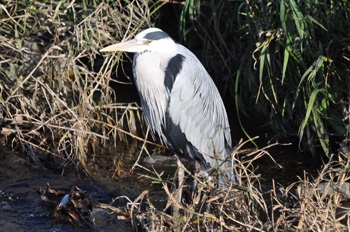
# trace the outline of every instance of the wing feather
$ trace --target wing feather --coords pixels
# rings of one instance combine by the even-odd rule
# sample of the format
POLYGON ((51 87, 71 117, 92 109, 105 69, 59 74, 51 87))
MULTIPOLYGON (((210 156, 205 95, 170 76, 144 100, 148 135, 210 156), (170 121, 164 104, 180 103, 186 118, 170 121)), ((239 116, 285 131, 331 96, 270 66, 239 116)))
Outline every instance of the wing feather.
POLYGON ((174 123, 178 125, 189 142, 199 151, 205 154, 204 157, 209 165, 213 167, 216 163, 215 159, 207 157, 206 155, 213 157, 215 153, 220 154, 222 159, 227 159, 227 147, 232 145, 228 120, 225 108, 220 95, 213 81, 200 62, 191 52, 181 45, 178 45, 181 52, 185 57, 183 67, 176 78, 170 94, 169 112, 174 123))

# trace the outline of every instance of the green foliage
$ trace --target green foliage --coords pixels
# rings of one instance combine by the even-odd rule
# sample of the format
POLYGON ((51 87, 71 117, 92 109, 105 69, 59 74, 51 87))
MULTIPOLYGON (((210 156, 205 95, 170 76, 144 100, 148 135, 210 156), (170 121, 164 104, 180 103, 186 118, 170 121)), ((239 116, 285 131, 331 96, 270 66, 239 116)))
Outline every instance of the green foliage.
POLYGON ((349 106, 350 84, 349 78, 350 60, 350 23, 350 3, 346 1, 306 1, 292 0, 272 1, 260 0, 248 1, 242 0, 217 2, 210 0, 202 0, 193 5, 193 1, 186 1, 183 12, 190 12, 189 7, 193 8, 190 22, 185 21, 182 16, 182 25, 186 26, 189 31, 195 31, 202 40, 206 56, 201 58, 217 83, 224 83, 231 91, 231 95, 236 99, 238 115, 247 114, 247 109, 251 108, 249 115, 253 112, 265 116, 267 123, 274 131, 274 138, 282 137, 298 136, 302 144, 307 144, 311 152, 315 155, 316 150, 322 150, 328 156, 332 151, 332 145, 338 142, 349 139, 349 106), (201 10, 196 12, 200 5, 201 10), (223 73, 229 74, 227 78, 223 73), (253 103, 255 107, 251 110, 253 103))

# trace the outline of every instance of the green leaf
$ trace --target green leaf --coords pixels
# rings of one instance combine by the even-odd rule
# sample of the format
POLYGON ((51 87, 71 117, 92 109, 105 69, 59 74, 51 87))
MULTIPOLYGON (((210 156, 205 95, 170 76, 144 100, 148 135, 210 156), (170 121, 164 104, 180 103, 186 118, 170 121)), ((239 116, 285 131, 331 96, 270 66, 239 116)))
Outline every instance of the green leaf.
POLYGON ((320 67, 322 66, 323 62, 323 57, 321 56, 319 56, 317 60, 313 62, 313 64, 306 70, 301 79, 298 86, 298 90, 300 87, 300 86, 304 80, 306 76, 310 75, 309 76, 309 80, 313 78, 316 74, 320 67))
POLYGON ((328 31, 324 26, 311 16, 310 15, 306 15, 305 17, 310 20, 310 21, 314 23, 326 31, 328 31))
POLYGON ((305 117, 302 122, 298 132, 299 136, 299 144, 301 141, 303 136, 304 130, 308 121, 314 105, 317 95, 323 89, 315 89, 312 93, 309 99, 309 101, 307 107, 307 111, 305 117))
POLYGON ((194 0, 190 0, 189 3, 189 16, 191 21, 195 20, 194 19, 194 11, 195 7, 194 4, 194 0))
POLYGON ((324 124, 321 119, 320 115, 315 107, 313 107, 312 111, 313 115, 313 119, 316 130, 317 135, 322 148, 328 158, 330 150, 329 149, 329 134, 324 125, 324 124))
POLYGON ((283 85, 284 81, 287 68, 288 61, 289 57, 289 46, 285 46, 287 47, 284 50, 284 58, 283 63, 282 74, 282 78, 281 85, 283 85))
POLYGON ((300 11, 298 6, 294 0, 289 0, 289 1, 291 5, 292 11, 293 9, 294 22, 296 26, 298 33, 301 39, 304 39, 305 31, 304 32, 305 27, 304 22, 302 20, 304 17, 301 11, 300 11))
POLYGON ((286 22, 285 17, 286 17, 285 13, 286 15, 285 9, 284 0, 281 0, 280 5, 280 22, 281 20, 282 27, 286 34, 286 22))
POLYGON ((264 45, 260 54, 259 61, 260 59, 259 72, 259 81, 262 82, 263 72, 265 60, 266 54, 266 49, 268 46, 269 45, 264 45))

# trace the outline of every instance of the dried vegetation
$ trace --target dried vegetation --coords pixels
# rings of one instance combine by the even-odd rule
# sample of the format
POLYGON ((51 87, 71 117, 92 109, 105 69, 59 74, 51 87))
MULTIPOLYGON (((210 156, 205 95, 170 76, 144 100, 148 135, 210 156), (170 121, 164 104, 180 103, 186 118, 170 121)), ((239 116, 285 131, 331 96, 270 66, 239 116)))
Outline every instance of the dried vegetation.
POLYGON ((111 77, 116 75, 114 67, 121 68, 124 57, 118 54, 103 59, 98 51, 103 46, 125 39, 124 35, 133 36, 140 28, 149 26, 151 17, 155 12, 157 5, 136 0, 129 5, 120 0, 109 3, 102 2, 98 4, 83 1, 80 5, 72 1, 65 2, 47 1, 42 2, 30 1, 5 1, 0 7, 1 20, 0 33, 1 66, 0 71, 1 82, 0 88, 1 94, 0 109, 2 117, 1 126, 2 142, 6 147, 29 155, 40 167, 45 168, 40 160, 50 158, 58 159, 59 163, 70 163, 76 160, 85 168, 87 156, 95 155, 96 143, 105 145, 108 143, 117 146, 119 141, 128 142, 128 135, 136 137, 140 129, 136 125, 136 121, 140 119, 140 107, 135 103, 116 103, 116 91, 110 87, 110 82, 114 81, 111 77))
MULTIPOLYGON (((144 192, 134 201, 129 201, 128 212, 134 226, 149 231, 347 231, 350 227, 349 195, 350 191, 348 168, 350 160, 340 152, 338 158, 332 157, 330 161, 320 172, 316 178, 310 177, 307 173, 298 181, 286 187, 275 185, 274 181, 271 186, 260 185, 259 176, 254 174, 255 168, 253 164, 256 159, 268 154, 265 149, 244 152, 249 158, 241 162, 237 161, 236 168, 239 174, 240 180, 238 185, 232 185, 229 189, 221 190, 200 183, 198 188, 192 192, 189 200, 184 200, 179 204, 174 193, 169 190, 170 186, 158 176, 158 180, 162 185, 168 197, 167 207, 163 210, 156 209, 148 198, 148 192, 144 192), (146 213, 141 207, 146 200, 148 206, 146 213), (171 209, 180 208, 180 218, 171 209)), ((242 154, 239 150, 236 154, 242 154)))

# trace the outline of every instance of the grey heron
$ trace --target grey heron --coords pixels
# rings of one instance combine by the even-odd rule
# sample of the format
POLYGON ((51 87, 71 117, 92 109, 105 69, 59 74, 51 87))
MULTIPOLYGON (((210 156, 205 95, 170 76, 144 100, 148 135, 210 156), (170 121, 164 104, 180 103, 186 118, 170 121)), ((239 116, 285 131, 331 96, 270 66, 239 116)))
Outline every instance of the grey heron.
POLYGON ((230 168, 231 164, 229 155, 231 148, 231 140, 230 129, 227 114, 221 97, 218 90, 210 76, 201 63, 193 53, 185 47, 177 43, 165 32, 157 28, 149 28, 137 34, 134 39, 109 46, 100 50, 101 52, 110 51, 122 51, 135 53, 133 61, 133 73, 136 86, 139 93, 146 123, 150 126, 152 133, 158 135, 162 143, 172 150, 179 156, 183 156, 193 161, 198 162, 202 176, 210 176, 214 169, 218 171, 216 183, 222 188, 225 182, 224 176, 231 182, 236 182, 235 172, 230 168), (225 168, 225 175, 222 174, 225 168))

